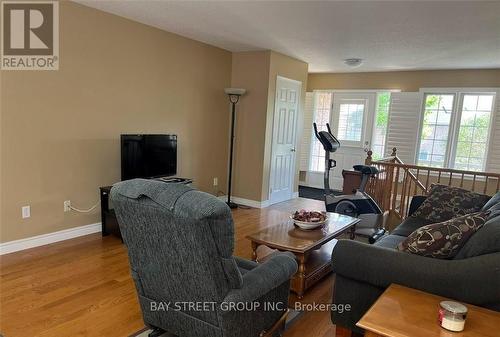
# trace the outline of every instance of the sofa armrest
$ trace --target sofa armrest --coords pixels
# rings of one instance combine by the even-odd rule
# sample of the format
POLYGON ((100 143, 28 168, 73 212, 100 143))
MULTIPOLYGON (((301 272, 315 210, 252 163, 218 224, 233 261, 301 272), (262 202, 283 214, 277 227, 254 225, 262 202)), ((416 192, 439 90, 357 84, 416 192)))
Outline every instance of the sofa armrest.
POLYGON ((344 277, 367 283, 380 288, 385 288, 394 283, 475 304, 500 302, 500 253, 489 254, 460 260, 445 260, 425 257, 349 240, 339 240, 332 254, 333 271, 344 277))
POLYGON ((295 259, 292 254, 280 253, 273 256, 261 264, 260 264, 243 275, 243 287, 239 289, 232 289, 225 297, 224 302, 252 302, 276 288, 285 282, 289 281, 292 276, 296 273, 298 268, 295 259))
POLYGON ((247 270, 251 270, 257 267, 258 265, 258 263, 254 261, 242 258, 237 256, 233 256, 238 267, 247 270))

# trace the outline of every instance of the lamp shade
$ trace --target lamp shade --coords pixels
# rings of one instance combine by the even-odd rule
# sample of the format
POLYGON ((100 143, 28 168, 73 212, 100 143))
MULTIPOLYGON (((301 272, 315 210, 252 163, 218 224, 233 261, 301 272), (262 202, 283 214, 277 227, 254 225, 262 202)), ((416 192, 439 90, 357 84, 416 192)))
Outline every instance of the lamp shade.
POLYGON ((226 94, 231 95, 235 95, 240 96, 245 94, 246 90, 247 89, 239 88, 225 88, 224 90, 226 94))

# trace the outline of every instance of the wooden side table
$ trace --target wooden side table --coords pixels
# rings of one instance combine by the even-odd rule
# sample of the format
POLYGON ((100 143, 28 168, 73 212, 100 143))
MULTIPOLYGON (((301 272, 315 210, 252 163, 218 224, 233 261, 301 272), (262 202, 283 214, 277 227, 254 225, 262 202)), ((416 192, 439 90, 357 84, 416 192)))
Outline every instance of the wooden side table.
POLYGON ((483 308, 467 304, 468 312, 464 332, 452 332, 441 328, 437 320, 439 303, 448 299, 421 291, 394 284, 392 284, 378 299, 356 325, 365 330, 365 336, 370 337, 445 337, 500 337, 500 313, 483 308))

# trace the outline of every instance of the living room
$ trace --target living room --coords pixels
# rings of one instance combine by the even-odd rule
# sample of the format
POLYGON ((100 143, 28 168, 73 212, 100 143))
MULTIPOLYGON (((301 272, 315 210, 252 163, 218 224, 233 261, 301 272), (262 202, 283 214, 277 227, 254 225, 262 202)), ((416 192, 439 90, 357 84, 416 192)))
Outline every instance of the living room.
POLYGON ((2 1, 2 47, 0 81, 0 210, 0 334, 4 336, 273 336, 343 336, 364 334, 370 336, 498 336, 500 301, 500 222, 498 215, 500 163, 500 3, 484 1, 444 2, 174 1, 77 1, 2 1), (439 324, 437 309, 444 299, 455 304, 443 307, 439 324), (421 299, 419 306, 405 305, 410 300, 421 299), (450 241, 435 240, 437 231, 450 241), (453 327, 442 327, 450 316, 453 327))

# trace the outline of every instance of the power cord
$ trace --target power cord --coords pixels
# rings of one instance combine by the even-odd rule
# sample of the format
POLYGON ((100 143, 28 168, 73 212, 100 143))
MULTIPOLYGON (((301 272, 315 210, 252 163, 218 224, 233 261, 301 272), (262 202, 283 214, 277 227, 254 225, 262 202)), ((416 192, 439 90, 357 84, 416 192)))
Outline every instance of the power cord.
POLYGON ((97 203, 88 209, 80 209, 70 205, 69 208, 74 211, 81 213, 89 213, 93 211, 100 203, 100 201, 97 202, 97 203))

